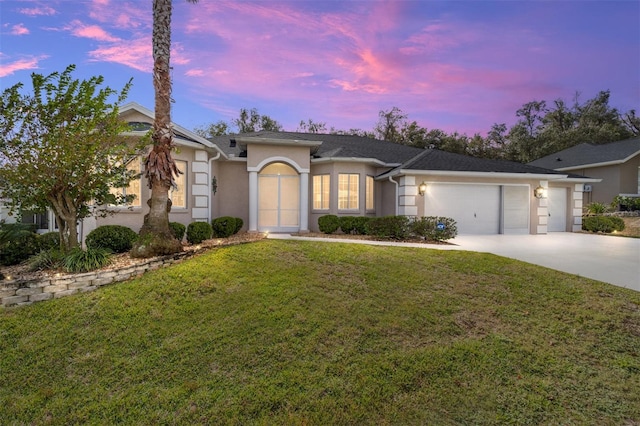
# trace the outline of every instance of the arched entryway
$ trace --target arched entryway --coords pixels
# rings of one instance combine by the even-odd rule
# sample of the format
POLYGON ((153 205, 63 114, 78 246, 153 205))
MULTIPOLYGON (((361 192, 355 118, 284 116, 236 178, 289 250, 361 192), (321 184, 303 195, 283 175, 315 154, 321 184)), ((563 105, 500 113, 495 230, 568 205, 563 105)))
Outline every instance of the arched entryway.
POLYGON ((258 230, 273 232, 297 232, 300 228, 300 176, 294 168, 287 164, 280 162, 274 162, 263 168, 258 174, 258 230))

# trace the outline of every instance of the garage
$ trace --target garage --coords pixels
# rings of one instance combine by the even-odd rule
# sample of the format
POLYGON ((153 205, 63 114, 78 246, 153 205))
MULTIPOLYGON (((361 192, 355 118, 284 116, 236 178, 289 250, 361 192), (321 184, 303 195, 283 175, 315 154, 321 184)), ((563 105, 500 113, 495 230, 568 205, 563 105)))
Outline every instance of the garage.
POLYGON ((424 197, 425 207, 425 216, 440 216, 451 217, 456 221, 459 234, 475 235, 490 234, 529 234, 529 185, 511 185, 507 186, 499 185, 433 183, 427 185, 427 190, 424 197))

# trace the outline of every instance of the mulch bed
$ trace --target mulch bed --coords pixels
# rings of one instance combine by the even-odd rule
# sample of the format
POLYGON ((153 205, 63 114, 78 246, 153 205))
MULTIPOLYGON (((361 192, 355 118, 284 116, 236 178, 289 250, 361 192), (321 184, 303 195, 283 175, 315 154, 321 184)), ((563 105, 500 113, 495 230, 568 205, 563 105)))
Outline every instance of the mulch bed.
MULTIPOLYGON (((243 232, 227 238, 215 238, 203 241, 202 243, 194 245, 186 244, 183 245, 183 251, 204 251, 211 248, 233 245, 257 241, 266 238, 266 234, 260 233, 253 233, 243 232)), ((22 280, 30 280, 55 276, 66 276, 74 274, 59 270, 30 271, 27 263, 20 264, 0 268, 0 280, 2 276, 22 280)), ((103 271, 114 270, 143 263, 150 259, 133 258, 127 253, 114 254, 110 258, 110 263, 97 271, 103 271)))

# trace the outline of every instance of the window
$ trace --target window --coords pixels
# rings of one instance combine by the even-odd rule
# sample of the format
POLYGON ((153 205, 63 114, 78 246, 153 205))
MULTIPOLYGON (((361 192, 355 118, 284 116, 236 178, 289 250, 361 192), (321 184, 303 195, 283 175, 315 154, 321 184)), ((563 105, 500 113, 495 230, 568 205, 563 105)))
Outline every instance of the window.
POLYGON ((132 172, 136 175, 129 183, 127 187, 123 188, 113 188, 109 191, 116 196, 122 196, 133 195, 136 197, 129 203, 126 205, 133 207, 141 207, 141 157, 136 157, 127 164, 126 169, 132 172))
POLYGON ((359 174, 339 174, 338 210, 357 210, 359 207, 359 174))
POLYGON ((329 210, 330 190, 330 175, 317 175, 313 177, 313 209, 318 210, 329 210))
POLYGON ((187 208, 186 197, 186 183, 187 165, 186 161, 182 161, 176 160, 175 162, 177 167, 182 173, 175 178, 175 180, 177 187, 170 189, 169 196, 172 202, 172 208, 187 208))
POLYGON ((366 191, 365 195, 366 201, 366 210, 374 210, 374 180, 372 176, 366 176, 366 191))

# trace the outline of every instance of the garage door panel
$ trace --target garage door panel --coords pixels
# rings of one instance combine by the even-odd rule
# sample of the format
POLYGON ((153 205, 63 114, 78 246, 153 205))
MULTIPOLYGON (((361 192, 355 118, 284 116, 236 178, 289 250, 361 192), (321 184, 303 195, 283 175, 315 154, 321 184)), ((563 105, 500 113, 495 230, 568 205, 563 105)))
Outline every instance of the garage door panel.
POLYGON ((530 213, 529 204, 529 186, 503 186, 503 234, 529 234, 530 213))
POLYGON ((500 216, 499 212, 500 200, 500 187, 495 185, 466 185, 444 184, 434 184, 428 186, 425 201, 425 216, 440 216, 451 217, 456 221, 459 234, 495 234, 499 233, 500 216))

